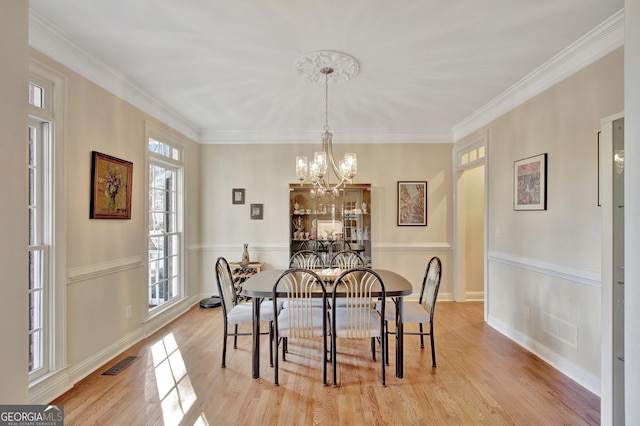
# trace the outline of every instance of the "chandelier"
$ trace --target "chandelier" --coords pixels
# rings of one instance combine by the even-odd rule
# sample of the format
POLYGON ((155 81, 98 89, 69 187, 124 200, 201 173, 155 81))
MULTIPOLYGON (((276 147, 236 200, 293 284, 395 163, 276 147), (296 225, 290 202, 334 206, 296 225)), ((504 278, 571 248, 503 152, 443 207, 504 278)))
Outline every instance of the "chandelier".
POLYGON ((343 53, 331 51, 317 51, 304 56, 297 61, 295 65, 298 75, 313 82, 321 82, 324 75, 325 95, 325 123, 322 138, 321 150, 314 152, 313 161, 309 162, 306 156, 296 156, 296 174, 301 185, 308 182, 313 185, 312 195, 322 197, 329 195, 335 198, 339 193, 339 189, 347 184, 351 184, 357 172, 357 157, 355 153, 348 153, 338 163, 334 160, 332 142, 333 135, 329 132, 330 128, 328 122, 328 87, 330 78, 335 82, 346 81, 356 76, 359 69, 358 62, 352 57, 343 53), (331 185, 328 173, 329 169, 335 174, 338 181, 331 185))

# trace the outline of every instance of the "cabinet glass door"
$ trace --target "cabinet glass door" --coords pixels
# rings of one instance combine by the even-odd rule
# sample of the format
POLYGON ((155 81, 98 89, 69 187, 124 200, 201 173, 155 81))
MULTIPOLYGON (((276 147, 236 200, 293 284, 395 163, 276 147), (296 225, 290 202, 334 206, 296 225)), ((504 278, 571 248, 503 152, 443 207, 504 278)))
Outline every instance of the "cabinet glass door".
POLYGON ((334 254, 343 250, 355 250, 364 258, 366 265, 371 265, 371 186, 367 184, 349 185, 344 189, 340 190, 337 197, 326 196, 322 197, 317 196, 312 186, 308 185, 290 184, 290 256, 300 250, 312 250, 319 253, 328 268, 334 254))

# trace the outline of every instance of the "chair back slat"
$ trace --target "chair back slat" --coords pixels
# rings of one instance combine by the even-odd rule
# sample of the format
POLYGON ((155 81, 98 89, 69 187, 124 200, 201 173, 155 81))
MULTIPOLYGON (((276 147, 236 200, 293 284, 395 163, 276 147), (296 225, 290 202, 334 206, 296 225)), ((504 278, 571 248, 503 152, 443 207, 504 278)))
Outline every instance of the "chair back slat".
POLYGON ((426 311, 432 316, 434 311, 441 279, 441 262, 439 257, 435 256, 429 261, 423 280, 420 297, 420 302, 426 311))
POLYGON ((344 250, 336 253, 331 262, 331 267, 342 269, 349 269, 360 266, 365 266, 364 260, 362 258, 357 252, 348 250, 344 250))
POLYGON ((333 311, 341 310, 345 316, 344 333, 346 338, 368 338, 372 337, 371 329, 380 327, 380 320, 373 323, 375 317, 371 316, 372 309, 378 299, 384 304, 386 293, 383 282, 379 275, 370 269, 362 267, 355 267, 344 272, 335 279, 332 297, 332 305, 337 307, 337 298, 340 298, 341 306, 333 311), (344 292, 344 296, 337 296, 337 292, 344 292))
POLYGON ((309 250, 317 252, 322 251, 326 251, 327 249, 326 245, 321 241, 319 240, 304 240, 300 246, 300 250, 309 250))
POLYGON ((221 298, 223 310, 225 315, 237 304, 237 296, 231 271, 228 263, 224 257, 219 257, 216 262, 215 268, 216 270, 216 278, 219 294, 221 298))
MULTIPOLYGON (((316 273, 307 269, 299 268, 290 268, 281 274, 277 280, 273 288, 273 299, 285 302, 287 313, 288 329, 289 337, 298 338, 310 338, 314 337, 314 329, 313 316, 317 311, 317 304, 315 307, 313 302, 319 291, 323 302, 324 311, 326 311, 326 292, 324 284, 322 280, 316 273)), ((276 330, 279 327, 276 318, 276 330)))
POLYGON ((311 250, 300 250, 293 255, 290 260, 289 265, 290 268, 315 269, 320 269, 324 268, 324 263, 322 259, 319 254, 311 250))

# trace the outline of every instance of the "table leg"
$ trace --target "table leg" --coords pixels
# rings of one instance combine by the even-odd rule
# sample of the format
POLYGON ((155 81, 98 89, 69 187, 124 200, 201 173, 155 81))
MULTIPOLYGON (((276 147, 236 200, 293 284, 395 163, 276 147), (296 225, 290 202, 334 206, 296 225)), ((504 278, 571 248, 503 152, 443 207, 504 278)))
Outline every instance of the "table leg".
POLYGON ((403 330, 403 297, 398 297, 396 303, 396 332, 395 336, 396 340, 396 379, 403 379, 403 337, 404 337, 403 330))
POLYGON ((260 379, 260 320, 259 322, 260 314, 260 309, 261 299, 256 297, 252 298, 253 308, 253 328, 252 335, 253 339, 252 350, 252 379, 260 379))

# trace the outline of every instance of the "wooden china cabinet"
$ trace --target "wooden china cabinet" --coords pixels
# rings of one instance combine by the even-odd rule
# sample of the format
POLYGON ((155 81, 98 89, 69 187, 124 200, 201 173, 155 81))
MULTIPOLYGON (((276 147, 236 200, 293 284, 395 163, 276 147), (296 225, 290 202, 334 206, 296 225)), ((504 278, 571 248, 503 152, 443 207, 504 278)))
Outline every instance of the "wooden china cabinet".
POLYGON ((290 218, 290 256, 302 249, 310 249, 318 252, 328 268, 333 254, 346 248, 358 252, 364 260, 366 264, 370 266, 372 261, 371 232, 371 184, 351 184, 340 190, 335 198, 328 195, 322 197, 318 196, 312 185, 290 184, 289 208, 290 218))

